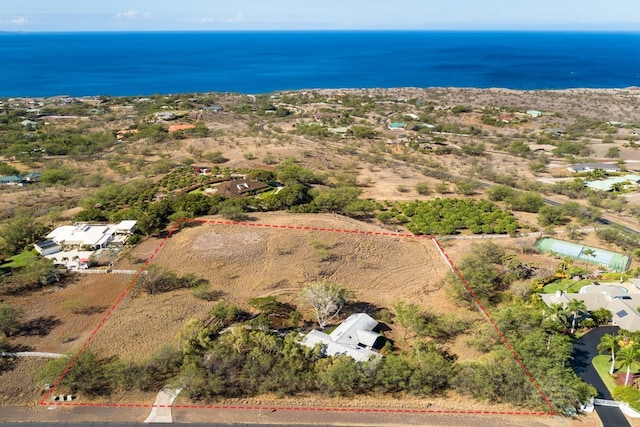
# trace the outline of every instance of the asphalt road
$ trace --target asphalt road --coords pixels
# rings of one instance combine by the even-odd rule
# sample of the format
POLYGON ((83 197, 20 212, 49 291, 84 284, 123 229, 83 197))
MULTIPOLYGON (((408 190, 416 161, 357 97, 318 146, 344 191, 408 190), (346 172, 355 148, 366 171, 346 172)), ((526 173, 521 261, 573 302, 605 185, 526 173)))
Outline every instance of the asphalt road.
MULTIPOLYGON (((612 400, 612 396, 604 384, 591 362, 593 358, 599 354, 597 348, 602 336, 606 334, 616 334, 619 328, 611 326, 595 328, 575 342, 572 354, 572 366, 577 375, 586 382, 592 385, 596 388, 598 393, 597 398, 600 399, 612 400)), ((619 408, 602 406, 596 406, 595 410, 602 422, 604 427, 626 427, 630 425, 626 418, 619 408)))
MULTIPOLYGON (((412 426, 432 427, 567 427, 574 424, 566 424, 566 419, 558 416, 538 415, 515 415, 446 413, 357 413, 337 411, 325 412, 296 411, 220 410, 203 410, 182 408, 173 410, 174 426, 249 426, 292 427, 355 426, 408 427, 412 426)), ((116 425, 137 426, 154 426, 168 425, 160 423, 148 424, 143 423, 149 412, 149 408, 121 407, 57 407, 35 406, 30 407, 18 406, 0 406, 0 426, 73 426, 112 426, 116 425)))

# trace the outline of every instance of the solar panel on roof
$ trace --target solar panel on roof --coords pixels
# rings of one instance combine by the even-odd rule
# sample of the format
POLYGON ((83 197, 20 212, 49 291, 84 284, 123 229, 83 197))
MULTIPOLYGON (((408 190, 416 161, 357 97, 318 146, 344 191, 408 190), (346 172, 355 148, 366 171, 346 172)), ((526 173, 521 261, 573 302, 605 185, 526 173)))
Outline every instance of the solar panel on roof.
POLYGON ((622 318, 628 315, 628 314, 624 309, 619 311, 615 314, 620 318, 622 318))

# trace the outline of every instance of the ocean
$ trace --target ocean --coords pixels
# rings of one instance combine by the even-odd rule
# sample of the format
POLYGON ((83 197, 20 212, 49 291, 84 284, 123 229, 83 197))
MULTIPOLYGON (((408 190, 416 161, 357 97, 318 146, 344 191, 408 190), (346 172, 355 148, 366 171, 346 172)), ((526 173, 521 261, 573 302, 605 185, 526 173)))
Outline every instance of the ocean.
POLYGON ((163 93, 209 92, 267 93, 272 91, 324 88, 458 87, 529 89, 620 88, 640 85, 640 33, 509 32, 341 31, 311 31, 307 32, 149 32, 127 33, 0 33, 0 97, 45 96, 63 95, 76 96, 97 95, 130 96, 163 93))

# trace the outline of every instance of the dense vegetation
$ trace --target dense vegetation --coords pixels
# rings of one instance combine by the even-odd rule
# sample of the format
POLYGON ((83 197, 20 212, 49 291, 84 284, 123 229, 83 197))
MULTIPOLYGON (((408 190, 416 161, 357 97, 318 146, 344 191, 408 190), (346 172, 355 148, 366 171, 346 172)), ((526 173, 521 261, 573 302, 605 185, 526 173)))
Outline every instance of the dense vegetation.
POLYGON ((474 234, 485 233, 483 234, 505 233, 514 234, 518 228, 518 222, 512 214, 499 208, 494 204, 488 201, 468 199, 436 199, 427 201, 417 201, 405 203, 397 203, 390 210, 380 213, 377 217, 384 222, 396 221, 405 224, 408 230, 415 234, 423 234, 440 235, 455 234, 462 230, 468 230, 474 234))
MULTIPOLYGON (((457 275, 451 274, 449 281, 459 301, 466 301, 470 308, 477 299, 486 307, 496 307, 488 311, 495 323, 495 327, 488 323, 484 324, 482 331, 470 343, 486 354, 486 360, 462 363, 457 366, 459 374, 453 383, 458 390, 478 398, 527 406, 541 402, 541 395, 531 387, 531 382, 505 345, 505 340, 511 344, 528 371, 538 382, 542 391, 559 412, 563 412, 569 408, 577 408, 596 391, 579 379, 570 367, 570 358, 572 346, 571 330, 575 325, 577 308, 558 306, 553 313, 539 298, 528 298, 529 293, 517 293, 510 289, 514 281, 530 278, 534 269, 509 255, 493 242, 484 242, 473 249, 459 264, 460 273, 465 277, 466 284, 462 283, 457 275), (514 300, 509 304, 499 304, 509 297, 514 300), (469 289, 473 290, 475 298, 470 295, 469 289)), ((606 317, 598 322, 607 322, 606 317)))

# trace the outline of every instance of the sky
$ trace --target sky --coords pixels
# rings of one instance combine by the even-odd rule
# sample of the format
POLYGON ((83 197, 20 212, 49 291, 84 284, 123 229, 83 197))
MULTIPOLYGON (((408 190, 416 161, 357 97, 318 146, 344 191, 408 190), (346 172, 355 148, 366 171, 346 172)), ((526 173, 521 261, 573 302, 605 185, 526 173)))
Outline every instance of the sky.
POLYGON ((162 31, 275 30, 512 30, 575 31, 640 31, 640 0, 433 0, 147 0, 34 0, 28 1, 0 0, 0 31, 46 32, 57 31, 162 31))

